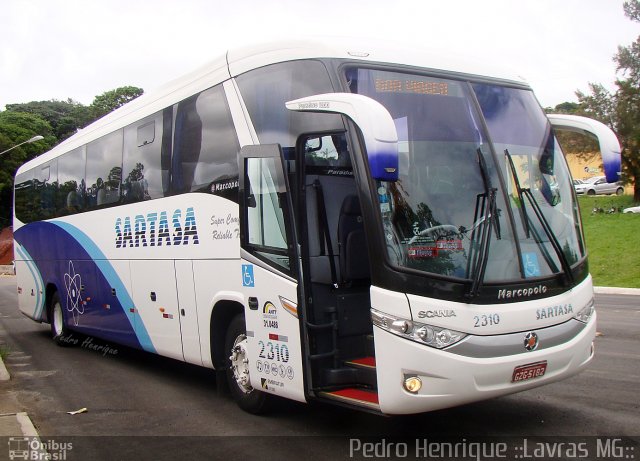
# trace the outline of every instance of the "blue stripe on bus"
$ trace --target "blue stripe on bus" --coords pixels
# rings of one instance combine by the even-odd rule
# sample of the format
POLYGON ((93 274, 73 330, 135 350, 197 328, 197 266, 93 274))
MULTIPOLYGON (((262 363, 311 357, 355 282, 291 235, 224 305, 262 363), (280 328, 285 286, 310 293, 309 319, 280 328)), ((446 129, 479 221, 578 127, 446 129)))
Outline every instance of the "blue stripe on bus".
POLYGON ((89 255, 111 287, 116 289, 116 295, 142 348, 146 351, 156 353, 156 350, 144 325, 140 316, 134 316, 127 307, 135 305, 127 289, 104 254, 92 240, 84 233, 76 227, 68 223, 60 221, 54 220, 51 223, 56 225, 64 230, 76 240, 89 255))
POLYGON ((131 296, 124 283, 119 278, 115 269, 94 242, 75 226, 60 221, 33 222, 21 227, 14 234, 14 239, 23 250, 42 280, 55 285, 60 292, 61 300, 64 300, 66 291, 66 308, 64 312, 67 322, 73 330, 155 353, 156 349, 140 316, 134 315, 129 311, 134 307, 131 296), (75 281, 76 274, 75 269, 84 276, 81 283, 85 287, 79 292, 70 292, 69 277, 75 281), (60 251, 64 252, 65 260, 60 259, 60 251))

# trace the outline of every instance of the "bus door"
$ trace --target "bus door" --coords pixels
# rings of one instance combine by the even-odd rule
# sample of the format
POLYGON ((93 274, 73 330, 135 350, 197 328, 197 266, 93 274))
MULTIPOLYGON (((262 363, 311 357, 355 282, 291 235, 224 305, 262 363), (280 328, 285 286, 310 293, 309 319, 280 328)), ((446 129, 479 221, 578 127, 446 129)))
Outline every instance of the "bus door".
POLYGON ((282 151, 279 145, 243 146, 240 155, 240 192, 242 261, 241 265, 248 350, 251 386, 262 391, 305 402, 303 372, 303 352, 301 340, 298 300, 299 257, 297 247, 291 201, 282 151))

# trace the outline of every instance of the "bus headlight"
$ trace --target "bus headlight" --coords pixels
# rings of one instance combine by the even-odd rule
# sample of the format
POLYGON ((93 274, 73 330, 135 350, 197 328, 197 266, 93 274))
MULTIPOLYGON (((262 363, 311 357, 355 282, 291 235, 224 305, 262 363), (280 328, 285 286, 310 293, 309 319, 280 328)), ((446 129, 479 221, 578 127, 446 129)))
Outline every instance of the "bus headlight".
POLYGON ((384 314, 374 309, 371 309, 371 315, 373 324, 391 333, 419 343, 425 344, 431 347, 442 349, 458 342, 468 335, 467 334, 454 330, 420 323, 384 314))
POLYGON ((593 297, 582 310, 581 310, 573 317, 581 322, 588 323, 590 319, 595 311, 595 303, 593 297))

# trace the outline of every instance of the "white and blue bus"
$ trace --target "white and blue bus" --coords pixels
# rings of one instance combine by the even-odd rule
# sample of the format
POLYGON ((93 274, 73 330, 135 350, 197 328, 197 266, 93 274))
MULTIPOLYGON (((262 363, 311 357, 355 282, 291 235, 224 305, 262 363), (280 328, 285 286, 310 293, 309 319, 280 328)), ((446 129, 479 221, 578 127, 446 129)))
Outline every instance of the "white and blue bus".
POLYGON ((470 63, 414 50, 393 50, 303 40, 231 51, 203 68, 123 106, 20 168, 15 179, 14 226, 19 310, 36 321, 50 323, 53 339, 61 345, 72 331, 217 370, 226 380, 237 403, 248 412, 260 412, 273 395, 300 401, 320 400, 386 414, 420 413, 521 391, 575 375, 592 360, 596 320, 592 285, 578 208, 568 168, 553 127, 589 133, 599 139, 607 180, 618 181, 621 150, 613 133, 600 123, 580 117, 546 116, 526 82, 505 72, 479 70, 470 63))

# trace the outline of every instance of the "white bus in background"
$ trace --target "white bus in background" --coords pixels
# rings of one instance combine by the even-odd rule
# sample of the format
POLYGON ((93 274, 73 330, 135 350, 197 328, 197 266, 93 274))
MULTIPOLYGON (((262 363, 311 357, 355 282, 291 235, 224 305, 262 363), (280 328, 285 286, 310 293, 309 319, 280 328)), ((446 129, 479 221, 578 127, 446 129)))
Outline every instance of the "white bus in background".
POLYGON ((618 181, 620 149, 613 133, 602 125, 586 118, 545 115, 526 82, 510 75, 473 70, 473 66, 414 50, 381 50, 344 43, 290 42, 232 51, 201 69, 125 105, 19 169, 15 183, 14 231, 19 310, 36 321, 50 323, 54 340, 61 344, 74 331, 221 371, 241 408, 258 413, 274 395, 305 402, 316 399, 387 414, 419 413, 525 390, 571 376, 583 369, 592 358, 596 321, 591 277, 572 180, 552 126, 585 132, 599 138, 608 181, 618 181))

